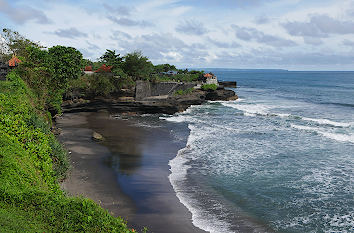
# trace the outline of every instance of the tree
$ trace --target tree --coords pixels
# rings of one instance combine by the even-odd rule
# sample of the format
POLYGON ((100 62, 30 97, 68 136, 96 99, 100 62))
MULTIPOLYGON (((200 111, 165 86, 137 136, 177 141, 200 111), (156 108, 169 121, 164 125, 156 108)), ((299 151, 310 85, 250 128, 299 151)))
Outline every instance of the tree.
POLYGON ((140 79, 148 79, 153 70, 153 65, 149 60, 147 57, 143 56, 141 51, 136 51, 132 53, 128 53, 124 58, 124 61, 122 65, 122 68, 124 72, 135 79, 135 80, 140 79))
POLYGON ((82 54, 74 48, 61 46, 55 46, 47 50, 38 48, 38 47, 29 46, 26 50, 26 55, 23 60, 23 61, 16 70, 36 94, 41 103, 39 104, 53 114, 60 112, 63 94, 64 94, 68 87, 69 80, 76 79, 81 75, 83 63, 82 54))
POLYGON ((163 72, 167 72, 171 70, 177 70, 177 69, 174 65, 166 64, 161 64, 154 66, 155 73, 156 72, 158 73, 163 72))
POLYGON ((114 50, 112 51, 107 49, 104 55, 101 56, 99 60, 102 63, 109 66, 113 66, 113 69, 117 69, 121 68, 123 58, 119 56, 121 55, 120 54, 116 54, 116 51, 114 50))
POLYGON ((53 85, 60 89, 66 90, 68 83, 69 79, 77 79, 81 75, 83 64, 83 58, 81 52, 80 52, 74 48, 70 47, 60 46, 55 46, 48 49, 50 60, 50 66, 53 70, 53 85))
POLYGON ((43 47, 39 45, 39 43, 34 42, 26 38, 17 32, 9 29, 4 28, 1 33, 0 36, 0 53, 4 59, 9 59, 12 55, 13 54, 23 57, 28 55, 27 52, 29 52, 25 49, 30 46, 33 47, 41 48, 43 47))

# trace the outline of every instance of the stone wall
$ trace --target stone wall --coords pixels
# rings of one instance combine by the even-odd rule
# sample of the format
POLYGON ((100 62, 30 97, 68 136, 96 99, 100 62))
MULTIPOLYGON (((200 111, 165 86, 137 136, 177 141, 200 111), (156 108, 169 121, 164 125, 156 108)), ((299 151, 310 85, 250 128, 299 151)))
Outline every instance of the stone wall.
POLYGON ((142 100, 148 97, 155 96, 159 96, 172 95, 175 91, 180 90, 185 90, 191 88, 192 88, 197 84, 191 83, 171 82, 152 83, 147 81, 137 81, 136 84, 136 92, 135 99, 138 100, 142 100))
POLYGON ((8 65, 5 63, 0 62, 0 80, 5 80, 6 78, 7 72, 8 74, 9 69, 8 65))

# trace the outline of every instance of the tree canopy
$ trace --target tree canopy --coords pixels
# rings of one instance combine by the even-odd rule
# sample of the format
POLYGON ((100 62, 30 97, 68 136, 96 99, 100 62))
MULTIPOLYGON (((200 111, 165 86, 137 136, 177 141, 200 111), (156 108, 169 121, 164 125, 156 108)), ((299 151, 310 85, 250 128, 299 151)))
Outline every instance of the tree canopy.
POLYGON ((144 57, 141 51, 136 51, 132 53, 128 53, 125 57, 124 55, 124 61, 122 65, 122 68, 124 72, 135 79, 135 80, 140 79, 148 79, 153 70, 153 65, 145 55, 144 57))
POLYGON ((121 55, 120 54, 116 54, 116 52, 115 50, 111 50, 107 49, 105 53, 99 59, 100 62, 105 64, 109 66, 113 66, 114 69, 121 68, 123 58, 119 56, 121 55))

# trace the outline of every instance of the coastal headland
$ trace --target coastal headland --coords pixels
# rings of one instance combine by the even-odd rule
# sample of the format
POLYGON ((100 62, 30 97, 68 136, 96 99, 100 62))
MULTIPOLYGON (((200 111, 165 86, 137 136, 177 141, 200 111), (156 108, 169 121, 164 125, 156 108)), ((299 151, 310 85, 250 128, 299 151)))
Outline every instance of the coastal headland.
POLYGON ((172 87, 179 86, 180 89, 171 90, 171 88, 165 88, 166 83, 152 84, 148 82, 137 82, 136 86, 129 90, 120 90, 120 92, 107 96, 83 96, 80 92, 76 92, 76 96, 72 96, 64 102, 62 106, 63 112, 93 112, 105 109, 112 113, 150 114, 162 113, 163 114, 173 114, 177 112, 182 112, 192 105, 200 105, 210 100, 213 101, 220 100, 224 101, 231 100, 236 100, 238 97, 234 91, 226 89, 222 86, 214 90, 208 90, 196 89, 188 93, 180 95, 173 94, 179 90, 184 91, 191 87, 197 86, 195 83, 170 83, 172 87), (151 90, 151 85, 156 90, 151 90))

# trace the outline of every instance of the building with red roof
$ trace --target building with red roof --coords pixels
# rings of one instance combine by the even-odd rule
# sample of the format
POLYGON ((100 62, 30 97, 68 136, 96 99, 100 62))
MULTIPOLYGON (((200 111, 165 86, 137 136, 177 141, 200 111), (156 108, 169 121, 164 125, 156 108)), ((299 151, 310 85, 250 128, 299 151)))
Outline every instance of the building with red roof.
POLYGON ((85 66, 84 72, 85 71, 93 71, 92 66, 85 66))
POLYGON ((107 66, 104 64, 97 70, 93 72, 98 73, 110 73, 112 68, 112 66, 107 66))
POLYGON ((9 67, 12 67, 10 68, 16 67, 19 63, 23 62, 14 55, 12 57, 8 62, 9 67))
POLYGON ((214 76, 212 74, 208 73, 203 75, 205 76, 204 77, 208 79, 208 78, 212 78, 214 76))
POLYGON ((212 73, 207 73, 203 75, 204 79, 205 79, 205 83, 208 84, 214 84, 218 85, 218 81, 216 76, 212 73))

